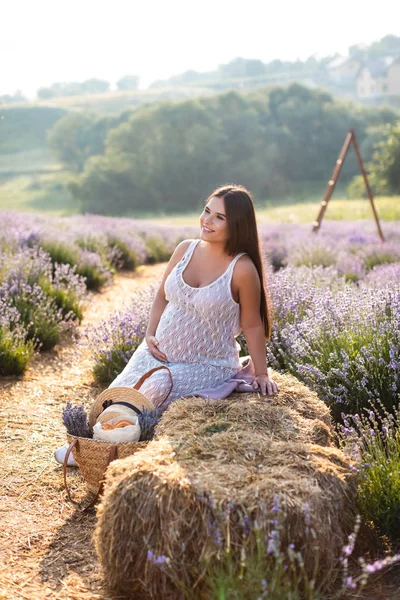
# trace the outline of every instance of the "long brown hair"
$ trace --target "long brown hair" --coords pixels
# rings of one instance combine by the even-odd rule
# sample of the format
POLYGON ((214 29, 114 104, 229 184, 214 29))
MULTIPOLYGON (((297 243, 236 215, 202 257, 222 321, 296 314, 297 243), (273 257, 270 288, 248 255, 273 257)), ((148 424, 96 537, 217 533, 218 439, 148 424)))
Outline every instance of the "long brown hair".
POLYGON ((269 340, 271 333, 271 318, 270 303, 267 299, 267 295, 265 287, 265 278, 262 261, 254 206, 251 195, 247 189, 240 185, 227 184, 218 188, 208 197, 207 202, 213 197, 223 198, 227 220, 229 236, 225 246, 225 252, 230 256, 235 256, 239 253, 244 252, 250 257, 254 264, 259 275, 261 286, 260 313, 263 322, 266 340, 269 340))

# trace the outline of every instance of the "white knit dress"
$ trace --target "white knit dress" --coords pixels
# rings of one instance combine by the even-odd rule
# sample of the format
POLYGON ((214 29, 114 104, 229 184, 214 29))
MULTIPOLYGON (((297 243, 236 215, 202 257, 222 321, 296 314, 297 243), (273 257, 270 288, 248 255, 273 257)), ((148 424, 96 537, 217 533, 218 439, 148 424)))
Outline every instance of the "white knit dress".
MULTIPOLYGON (((184 271, 191 258, 199 240, 193 240, 179 263, 175 266, 165 282, 165 295, 168 302, 160 319, 155 335, 159 343, 159 349, 167 355, 168 363, 164 363, 158 360, 150 353, 145 340, 139 346, 124 369, 108 387, 133 386, 142 375, 153 368, 165 364, 171 371, 173 382, 173 389, 166 403, 178 398, 193 395, 197 390, 217 386, 229 379, 240 370, 239 353, 240 348, 235 338, 240 332, 240 313, 239 304, 232 299, 231 286, 232 272, 237 261, 244 253, 239 254, 233 259, 225 272, 211 284, 200 288, 192 288, 184 281, 184 271)), ((145 381, 140 389, 157 407, 161 405, 170 387, 168 373, 164 370, 155 373, 145 381)))

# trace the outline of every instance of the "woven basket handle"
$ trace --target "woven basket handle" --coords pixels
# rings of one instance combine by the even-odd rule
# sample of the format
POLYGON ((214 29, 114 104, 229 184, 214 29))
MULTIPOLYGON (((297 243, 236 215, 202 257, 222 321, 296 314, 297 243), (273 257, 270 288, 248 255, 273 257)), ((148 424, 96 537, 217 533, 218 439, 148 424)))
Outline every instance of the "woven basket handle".
MULTIPOLYGON (((100 495, 102 494, 104 486, 104 479, 100 484, 97 492, 94 497, 86 506, 82 506, 82 504, 77 502, 72 498, 67 482, 67 465, 69 456, 74 446, 78 443, 78 439, 74 439, 70 444, 68 448, 64 459, 63 466, 64 485, 68 496, 69 501, 81 512, 86 512, 95 505, 100 495)), ((117 445, 112 445, 110 449, 106 467, 116 458, 117 452, 117 445)))
POLYGON ((161 404, 162 405, 166 402, 172 391, 173 387, 173 382, 171 373, 169 368, 165 366, 160 366, 152 369, 140 377, 140 378, 137 382, 133 387, 133 389, 139 390, 141 386, 144 382, 147 379, 155 372, 159 370, 167 370, 169 376, 170 384, 170 388, 168 393, 161 404))

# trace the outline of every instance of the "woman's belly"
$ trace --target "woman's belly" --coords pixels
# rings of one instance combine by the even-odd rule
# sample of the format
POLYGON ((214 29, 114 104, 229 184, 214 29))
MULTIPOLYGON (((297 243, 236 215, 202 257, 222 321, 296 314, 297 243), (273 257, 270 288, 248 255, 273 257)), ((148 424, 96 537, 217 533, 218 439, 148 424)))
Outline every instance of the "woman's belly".
POLYGON ((155 335, 159 343, 159 349, 165 353, 169 362, 186 362, 191 363, 198 362, 233 368, 240 368, 238 348, 240 348, 233 336, 226 336, 228 339, 221 339, 220 332, 214 330, 212 324, 196 313, 189 312, 168 303, 162 315, 155 335))

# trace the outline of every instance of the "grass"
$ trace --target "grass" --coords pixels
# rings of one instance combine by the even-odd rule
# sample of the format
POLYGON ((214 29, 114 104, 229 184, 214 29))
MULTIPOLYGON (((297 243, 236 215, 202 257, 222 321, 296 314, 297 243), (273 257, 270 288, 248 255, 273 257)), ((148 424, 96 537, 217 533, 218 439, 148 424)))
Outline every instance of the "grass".
POLYGON ((0 176, 30 174, 52 172, 62 170, 62 165, 57 162, 49 148, 39 148, 13 153, 0 154, 0 176))
MULTIPOLYGON (((317 217, 320 207, 320 202, 304 203, 285 206, 278 206, 264 209, 258 212, 260 222, 287 222, 300 223, 313 222, 317 217)), ((324 218, 331 220, 348 220, 373 219, 373 212, 369 200, 363 199, 356 200, 340 199, 334 199, 329 202, 324 218)), ((379 197, 374 201, 380 218, 385 221, 400 220, 400 196, 393 197, 379 197)))
MULTIPOLYGON (((314 200, 296 203, 267 206, 258 203, 257 210, 257 218, 259 223, 311 223, 316 220, 320 207, 320 201, 314 200)), ((350 220, 373 219, 373 213, 369 200, 365 199, 356 200, 340 199, 332 199, 328 205, 324 218, 330 220, 350 220)), ((400 195, 391 197, 377 197, 374 202, 381 220, 385 221, 400 221, 400 195)), ((156 217, 158 223, 165 225, 188 226, 198 226, 199 214, 191 213, 177 216, 166 215, 147 217, 143 220, 153 221, 156 217)))
MULTIPOLYGON (((23 212, 39 212, 62 216, 79 213, 79 206, 68 190, 67 185, 70 175, 54 158, 48 149, 39 149, 15 154, 0 154, 0 210, 17 210, 23 212)), ((317 217, 325 187, 325 182, 318 184, 314 183, 306 185, 300 184, 285 197, 269 199, 263 202, 258 202, 256 208, 259 223, 312 223, 317 217)), ((373 219, 373 214, 369 199, 345 199, 345 186, 338 184, 337 189, 327 208, 325 218, 331 220, 348 220, 373 219)), ((133 218, 152 222, 156 221, 160 224, 178 226, 198 226, 199 211, 190 213, 183 213, 174 215, 149 213, 126 215, 133 218)), ((400 220, 400 195, 391 197, 377 197, 375 202, 380 218, 385 221, 400 220)))
POLYGON ((216 94, 218 90, 214 92, 206 87, 187 87, 158 88, 146 90, 112 91, 103 93, 82 95, 80 96, 60 97, 42 100, 38 100, 30 104, 33 106, 48 106, 62 108, 69 110, 93 110, 101 113, 116 114, 128 109, 133 109, 145 103, 175 100, 182 100, 193 97, 206 96, 216 94))
POLYGON ((69 174, 64 171, 53 171, 55 172, 44 173, 20 174, 15 176, 7 175, 0 175, 0 210, 16 210, 22 212, 44 212, 50 214, 62 216, 72 214, 79 212, 76 202, 68 190, 67 185, 69 174))
POLYGON ((67 185, 70 175, 57 160, 48 147, 39 147, 34 149, 16 153, 0 154, 0 210, 16 210, 22 212, 43 212, 60 216, 77 213, 78 207, 76 202, 68 190, 67 185))

